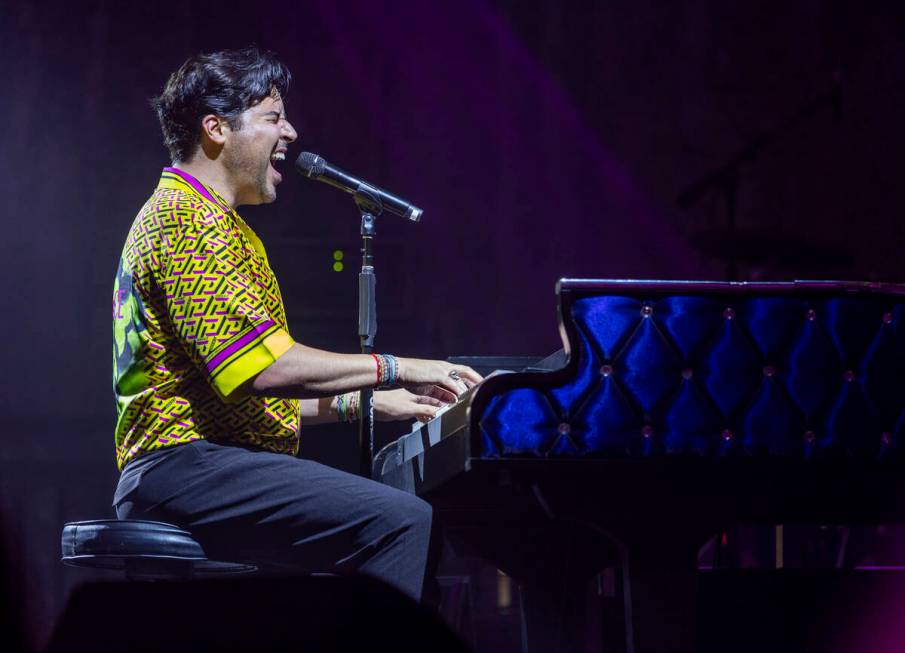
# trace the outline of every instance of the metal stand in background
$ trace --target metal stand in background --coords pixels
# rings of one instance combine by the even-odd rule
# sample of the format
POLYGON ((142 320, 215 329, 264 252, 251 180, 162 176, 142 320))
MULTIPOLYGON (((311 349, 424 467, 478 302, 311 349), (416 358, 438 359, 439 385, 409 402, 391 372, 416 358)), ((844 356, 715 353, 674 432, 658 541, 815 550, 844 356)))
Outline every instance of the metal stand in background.
MULTIPOLYGON (((374 342, 377 330, 376 299, 376 277, 373 261, 373 240, 376 235, 376 218, 382 213, 383 207, 379 197, 362 184, 353 196, 361 214, 362 264, 359 280, 359 333, 361 352, 370 355, 374 350, 374 342)), ((371 478, 374 447, 373 408, 373 389, 362 389, 360 393, 359 446, 359 474, 367 478, 371 478)))
POLYGON ((830 90, 805 103, 784 121, 757 136, 753 141, 723 164, 686 188, 678 195, 677 202, 682 209, 688 209, 710 192, 720 192, 725 199, 726 224, 723 242, 724 257, 727 261, 727 279, 736 281, 739 277, 739 258, 743 244, 739 237, 737 221, 737 199, 740 176, 742 167, 752 162, 768 147, 779 141, 796 128, 826 108, 831 108, 836 119, 840 119, 842 114, 843 86, 840 72, 836 71, 830 90))

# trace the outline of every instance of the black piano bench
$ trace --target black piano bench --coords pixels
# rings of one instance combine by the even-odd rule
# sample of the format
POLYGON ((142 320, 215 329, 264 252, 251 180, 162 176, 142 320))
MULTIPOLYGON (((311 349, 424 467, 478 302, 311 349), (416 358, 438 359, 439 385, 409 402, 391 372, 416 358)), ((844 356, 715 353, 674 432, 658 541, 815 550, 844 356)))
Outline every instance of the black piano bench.
POLYGON ((183 580, 197 577, 227 574, 238 574, 256 571, 255 565, 209 560, 200 545, 189 532, 169 523, 138 520, 91 520, 65 523, 62 533, 62 562, 66 565, 125 571, 127 578, 134 580, 183 580))

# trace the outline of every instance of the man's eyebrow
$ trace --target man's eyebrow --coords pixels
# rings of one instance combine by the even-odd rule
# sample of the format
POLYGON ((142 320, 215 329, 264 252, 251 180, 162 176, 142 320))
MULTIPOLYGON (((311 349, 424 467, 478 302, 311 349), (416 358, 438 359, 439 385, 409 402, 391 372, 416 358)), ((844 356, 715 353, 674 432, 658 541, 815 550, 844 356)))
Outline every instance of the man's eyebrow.
POLYGON ((272 116, 279 118, 283 115, 283 112, 275 110, 271 110, 259 115, 261 115, 265 117, 272 116))

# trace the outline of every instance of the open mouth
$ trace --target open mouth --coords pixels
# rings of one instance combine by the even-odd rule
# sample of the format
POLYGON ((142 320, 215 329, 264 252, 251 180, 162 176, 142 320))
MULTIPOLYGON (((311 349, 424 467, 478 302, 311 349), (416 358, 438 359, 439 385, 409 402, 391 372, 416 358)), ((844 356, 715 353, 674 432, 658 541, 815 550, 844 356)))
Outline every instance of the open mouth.
POLYGON ((273 152, 270 158, 270 168, 275 178, 276 182, 280 182, 282 180, 282 176, 276 169, 276 165, 281 162, 285 160, 285 150, 278 150, 273 152))

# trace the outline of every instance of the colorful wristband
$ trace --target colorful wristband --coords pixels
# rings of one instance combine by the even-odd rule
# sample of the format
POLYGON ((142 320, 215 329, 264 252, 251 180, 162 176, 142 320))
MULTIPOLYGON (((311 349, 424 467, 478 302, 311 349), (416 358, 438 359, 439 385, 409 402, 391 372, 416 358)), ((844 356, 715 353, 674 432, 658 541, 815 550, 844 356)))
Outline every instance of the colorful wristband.
POLYGON ((398 363, 395 356, 382 354, 375 354, 371 354, 377 364, 376 377, 376 387, 381 388, 390 387, 395 384, 398 376, 398 363))
POLYGON ((360 403, 360 397, 358 392, 353 392, 340 395, 336 397, 336 409, 338 421, 347 423, 356 421, 360 415, 359 405, 360 403))
POLYGON ((398 376, 398 366, 396 357, 392 355, 384 355, 384 356, 388 364, 388 377, 386 381, 386 386, 394 386, 398 376))
POLYGON ((348 422, 348 416, 347 395, 338 395, 336 398, 336 407, 337 417, 338 421, 343 422, 348 422))
POLYGON ((350 396, 348 414, 348 420, 351 422, 357 421, 360 417, 360 392, 353 392, 350 396))
POLYGON ((371 356, 375 360, 377 368, 376 371, 376 387, 380 387, 383 379, 383 368, 385 367, 383 358, 380 354, 376 354, 372 353, 371 356))

